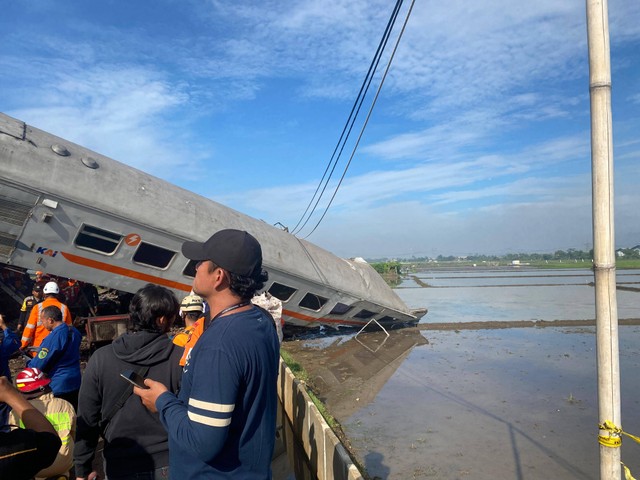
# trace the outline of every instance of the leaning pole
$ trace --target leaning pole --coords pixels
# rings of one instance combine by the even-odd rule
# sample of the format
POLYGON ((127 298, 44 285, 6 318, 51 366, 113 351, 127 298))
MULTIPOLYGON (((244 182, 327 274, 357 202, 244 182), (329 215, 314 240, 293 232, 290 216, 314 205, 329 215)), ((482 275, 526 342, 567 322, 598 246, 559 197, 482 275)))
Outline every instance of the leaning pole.
POLYGON ((593 220, 596 327, 598 385, 600 460, 600 479, 621 479, 620 448, 620 431, 621 425, 618 330, 618 319, 616 295, 614 227, 613 150, 611 104, 611 79, 607 0, 586 0, 588 45, 590 74, 591 125, 593 220))

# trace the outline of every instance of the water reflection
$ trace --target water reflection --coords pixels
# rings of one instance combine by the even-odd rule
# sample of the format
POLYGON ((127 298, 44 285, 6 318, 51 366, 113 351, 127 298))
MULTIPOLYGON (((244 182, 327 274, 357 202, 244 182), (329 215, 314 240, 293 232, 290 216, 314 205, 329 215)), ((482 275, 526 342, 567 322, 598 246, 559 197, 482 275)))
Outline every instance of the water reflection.
MULTIPOLYGON (((435 276, 442 287, 446 284, 447 288, 420 288, 413 280, 405 280, 402 288, 397 290, 398 295, 412 308, 427 306, 430 312, 419 323, 464 322, 474 321, 569 320, 595 319, 595 290, 591 284, 593 277, 589 270, 553 271, 549 272, 537 270, 512 272, 494 271, 496 278, 491 276, 491 272, 470 271, 453 275, 449 272, 427 272, 417 274, 426 282, 434 282, 435 276)), ((633 291, 617 290, 618 318, 640 318, 640 294, 633 291)), ((640 270, 617 272, 617 282, 619 286, 640 286, 640 270)))
POLYGON ((292 354, 298 362, 302 364, 309 375, 309 385, 328 408, 332 415, 338 419, 345 419, 373 400, 379 391, 404 361, 414 347, 427 344, 425 337, 414 327, 389 332, 389 337, 383 332, 360 333, 357 337, 353 334, 343 336, 285 342, 282 347, 292 354))
MULTIPOLYGON (((296 342, 296 359, 305 354, 304 367, 311 372, 313 383, 342 425, 354 451, 372 477, 384 479, 430 478, 441 479, 467 478, 480 479, 595 479, 599 478, 598 414, 595 339, 595 327, 565 328, 554 327, 493 330, 421 331, 414 329, 391 332, 392 338, 385 343, 383 334, 372 335, 364 346, 348 336, 296 342)), ((595 318, 594 293, 588 270, 551 272, 549 284, 540 286, 534 272, 494 273, 502 279, 476 273, 472 283, 467 273, 438 272, 437 281, 450 288, 420 288, 411 280, 413 287, 396 290, 407 305, 429 307, 424 323, 509 320, 575 320, 595 318), (531 281, 526 287, 515 286, 531 281)), ((620 360, 622 415, 624 430, 640 436, 640 375, 640 326, 620 326, 620 360)), ((640 292, 617 291, 619 318, 640 318, 640 292)), ((625 439, 622 448, 622 459, 637 477, 640 467, 639 446, 625 439)), ((618 272, 618 284, 640 282, 640 271, 618 272)), ((423 282, 435 281, 434 274, 428 272, 419 274, 423 282)))
MULTIPOLYGON (((374 402, 354 414, 343 425, 355 451, 361 456, 374 451, 381 457, 389 479, 427 478, 522 479, 597 479, 599 474, 597 432, 597 390, 594 328, 547 328, 448 332, 426 332, 430 344, 413 352, 380 391, 374 402)), ((622 416, 626 430, 640 434, 640 413, 637 408, 640 382, 637 372, 640 365, 640 327, 621 327, 622 416)), ((637 446, 631 442, 623 442, 623 460, 635 471, 640 471, 637 446)), ((378 473, 374 469, 368 472, 374 477, 378 473)))

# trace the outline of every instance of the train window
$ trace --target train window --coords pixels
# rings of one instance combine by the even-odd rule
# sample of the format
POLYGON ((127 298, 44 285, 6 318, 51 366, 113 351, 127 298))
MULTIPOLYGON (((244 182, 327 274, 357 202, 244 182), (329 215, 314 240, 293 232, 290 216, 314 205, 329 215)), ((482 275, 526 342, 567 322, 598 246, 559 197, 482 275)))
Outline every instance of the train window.
POLYGON ((299 306, 308 309, 315 311, 319 311, 326 303, 328 299, 312 293, 307 293, 301 301, 300 300, 299 306))
POLYGON ((351 306, 338 302, 333 308, 330 312, 330 314, 337 315, 343 315, 353 309, 353 306, 351 306))
POLYGON ((380 323, 391 323, 396 321, 396 319, 390 316, 384 316, 378 319, 379 324, 380 323))
POLYGON ((283 302, 287 302, 293 295, 297 290, 295 288, 275 282, 271 286, 268 291, 269 293, 283 302))
POLYGON ((159 268, 166 268, 169 264, 176 254, 176 252, 157 246, 142 242, 141 242, 133 257, 133 261, 136 263, 159 268))
POLYGON ((355 317, 353 318, 366 319, 373 317, 376 313, 377 312, 372 312, 365 309, 362 310, 353 316, 355 317))
POLYGON ((74 243, 77 246, 81 248, 85 248, 105 254, 111 254, 115 252, 122 238, 122 235, 84 224, 76 237, 74 243))
POLYGON ((183 270, 183 275, 190 277, 195 277, 196 273, 196 265, 200 262, 196 260, 190 260, 183 270))

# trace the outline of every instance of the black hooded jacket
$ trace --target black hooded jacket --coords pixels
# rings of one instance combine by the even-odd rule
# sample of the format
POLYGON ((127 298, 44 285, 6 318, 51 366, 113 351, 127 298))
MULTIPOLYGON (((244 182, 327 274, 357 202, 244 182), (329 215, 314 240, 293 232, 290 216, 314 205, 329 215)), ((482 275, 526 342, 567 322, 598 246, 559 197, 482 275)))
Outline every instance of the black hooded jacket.
POLYGON ((92 470, 92 463, 100 434, 105 440, 104 450, 105 468, 107 477, 149 471, 169 465, 168 444, 167 434, 156 413, 149 412, 142 404, 140 398, 132 393, 132 388, 119 374, 127 369, 137 371, 147 367, 146 377, 161 382, 173 392, 178 392, 182 371, 179 363, 183 349, 173 344, 166 334, 142 331, 123 335, 110 344, 97 350, 91 357, 84 372, 80 390, 74 459, 77 476, 87 476, 92 470), (122 407, 116 411, 105 426, 106 418, 121 398, 125 390, 130 393, 122 407))

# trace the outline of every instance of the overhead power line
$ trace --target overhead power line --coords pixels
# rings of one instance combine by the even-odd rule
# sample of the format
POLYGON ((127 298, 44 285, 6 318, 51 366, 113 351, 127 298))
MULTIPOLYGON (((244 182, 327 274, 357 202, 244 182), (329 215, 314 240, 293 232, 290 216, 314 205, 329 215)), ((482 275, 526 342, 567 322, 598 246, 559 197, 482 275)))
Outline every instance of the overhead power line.
POLYGON ((387 75, 401 38, 403 34, 413 7, 415 0, 413 0, 407 14, 404 23, 386 67, 385 71, 368 113, 357 140, 353 148, 352 152, 338 184, 335 189, 333 194, 322 215, 312 230, 303 238, 307 238, 312 234, 313 234, 326 215, 344 179, 362 137, 371 115, 374 107, 387 75))
MULTIPOLYGON (((323 175, 310 201, 296 226, 292 229, 292 233, 297 234, 304 228, 316 210, 325 192, 348 140, 369 88, 374 77, 401 8, 403 0, 397 0, 391 15, 368 70, 341 134, 323 175)), ((334 198, 351 161, 350 159, 338 185, 320 220, 324 217, 334 198)), ((394 54, 398 45, 413 6, 412 2, 403 27, 394 49, 394 54)), ((393 53, 376 95, 377 98, 389 68, 393 53)), ((367 119, 371 114, 371 110, 375 104, 374 100, 367 119)), ((360 139, 364 130, 365 123, 360 133, 360 139)), ((314 228, 307 237, 316 229, 320 222, 314 228)), ((355 149, 351 156, 352 159, 355 149)))

